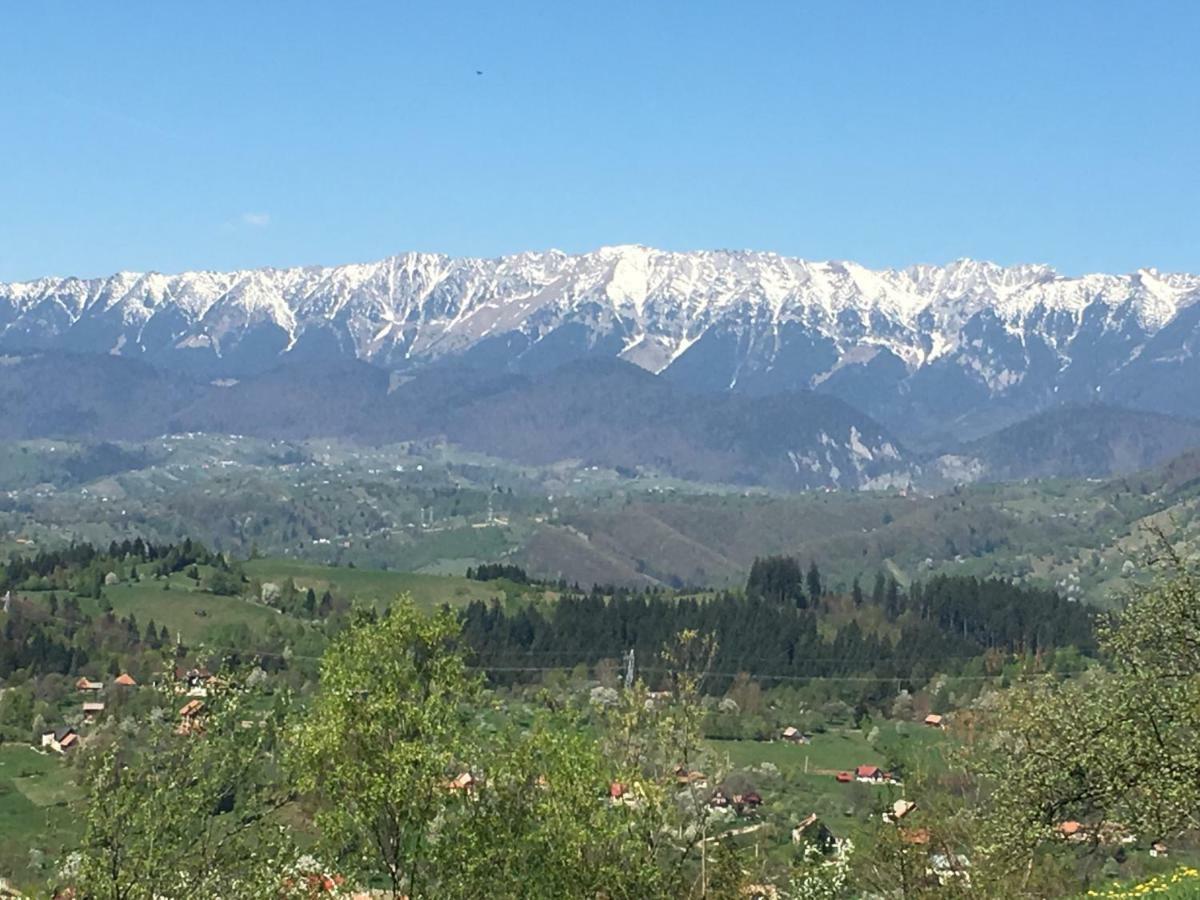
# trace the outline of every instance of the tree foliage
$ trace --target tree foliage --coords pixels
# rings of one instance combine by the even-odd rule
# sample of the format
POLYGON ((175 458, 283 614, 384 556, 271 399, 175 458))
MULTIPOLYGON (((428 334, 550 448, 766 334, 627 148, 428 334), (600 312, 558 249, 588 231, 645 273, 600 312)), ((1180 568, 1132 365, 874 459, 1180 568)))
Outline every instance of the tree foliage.
POLYGON ((993 790, 980 815, 979 842, 998 882, 1019 876, 1024 883, 1065 841, 1060 827, 1066 820, 1081 825, 1074 842, 1094 847, 1111 846, 1128 837, 1148 843, 1200 827, 1200 611, 1200 584, 1194 572, 1173 556, 1154 585, 1138 593, 1100 632, 1103 666, 1061 683, 1048 678, 1020 685, 1004 693, 980 721, 979 730, 989 736, 978 744, 967 761, 972 772, 993 790))
MULTIPOLYGON (((277 745, 284 705, 263 710, 263 699, 242 685, 215 687, 205 702, 203 718, 192 729, 180 729, 180 720, 171 714, 150 716, 139 734, 116 728, 92 739, 97 745, 86 764, 87 804, 78 866, 67 875, 78 896, 104 900, 151 900, 162 896, 180 900, 220 897, 275 898, 286 895, 287 874, 297 858, 290 834, 276 814, 290 798, 277 777, 277 745)), ((174 706, 174 696, 163 696, 160 708, 174 706)))

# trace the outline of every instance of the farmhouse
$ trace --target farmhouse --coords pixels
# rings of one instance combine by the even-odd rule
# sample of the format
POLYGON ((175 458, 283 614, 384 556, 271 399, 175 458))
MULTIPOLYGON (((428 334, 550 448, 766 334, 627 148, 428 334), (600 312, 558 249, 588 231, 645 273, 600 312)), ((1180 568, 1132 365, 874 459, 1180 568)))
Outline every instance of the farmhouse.
POLYGON ((800 744, 806 744, 810 741, 809 737, 793 726, 789 726, 782 730, 781 736, 783 740, 793 743, 800 744))
POLYGON ((630 787, 620 782, 615 781, 610 783, 607 800, 611 805, 619 805, 636 806, 639 801, 630 787))
POLYGON ((763 804, 763 798, 757 792, 751 791, 744 794, 735 794, 731 799, 733 805, 738 815, 742 815, 747 814, 756 810, 763 804))
POLYGON ((59 753, 64 753, 78 744, 78 735, 72 727, 64 726, 56 730, 44 732, 41 737, 41 746, 59 753))
POLYGON ((823 854, 828 854, 834 849, 837 843, 836 839, 830 830, 819 818, 817 813, 813 812, 792 828, 791 835, 792 843, 796 845, 808 844, 814 846, 823 854))
POLYGON ((200 720, 204 710, 204 703, 198 699, 191 699, 180 710, 181 721, 176 730, 176 734, 185 735, 197 733, 203 729, 200 720))
POLYGON ((1080 822, 1073 820, 1068 820, 1063 822, 1058 826, 1058 830, 1061 836, 1068 840, 1075 841, 1079 841, 1086 840, 1086 835, 1080 822))
POLYGON ((132 676, 127 673, 122 673, 115 679, 114 684, 124 687, 135 687, 138 683, 132 676))
POLYGON ((675 775, 676 781, 680 786, 693 785, 703 786, 707 781, 707 777, 703 772, 696 770, 689 770, 684 766, 678 766, 675 771, 675 775))
POLYGON ((890 823, 897 822, 905 817, 917 808, 917 804, 913 801, 902 799, 898 799, 892 805, 890 811, 882 813, 882 818, 885 823, 890 823))
POLYGON ((76 689, 81 692, 92 693, 97 693, 103 690, 103 683, 98 681, 92 681, 85 677, 80 677, 76 683, 76 689))
POLYGON ((175 676, 178 684, 177 693, 186 693, 188 696, 202 698, 208 695, 208 684, 212 676, 205 667, 193 668, 185 670, 178 666, 175 671, 175 676))
POLYGON ((105 710, 105 703, 101 702, 84 702, 82 705, 82 711, 85 721, 90 722, 94 722, 97 717, 105 710))
POLYGON ((945 721, 943 716, 939 714, 931 714, 925 716, 923 721, 926 726, 942 729, 945 728, 945 721))
POLYGON ((855 780, 859 782, 873 784, 898 783, 896 779, 892 773, 882 771, 879 767, 871 765, 859 765, 855 771, 855 780))

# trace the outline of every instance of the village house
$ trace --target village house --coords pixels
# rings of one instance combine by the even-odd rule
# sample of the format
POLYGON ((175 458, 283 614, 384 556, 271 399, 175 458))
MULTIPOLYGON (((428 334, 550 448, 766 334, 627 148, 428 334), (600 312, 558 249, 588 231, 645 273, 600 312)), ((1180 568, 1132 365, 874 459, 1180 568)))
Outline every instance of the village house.
POLYGON ((905 817, 918 807, 914 801, 903 799, 898 799, 892 805, 890 811, 885 811, 882 815, 882 820, 886 823, 892 823, 897 822, 905 817))
POLYGON ((212 677, 206 668, 193 668, 185 670, 178 666, 175 671, 177 684, 176 691, 180 693, 185 693, 190 697, 203 698, 208 696, 208 685, 212 677))
POLYGON ((943 715, 931 713, 924 718, 923 723, 927 726, 941 729, 945 729, 945 720, 943 715))
POLYGON ((59 753, 64 753, 78 745, 78 735, 74 729, 67 725, 53 731, 44 732, 41 737, 41 746, 59 753))
POLYGON ((1057 829, 1060 836, 1067 841, 1078 843, 1089 842, 1094 842, 1101 845, 1126 845, 1135 843, 1136 838, 1127 828, 1117 823, 1109 822, 1102 822, 1097 825, 1086 825, 1074 820, 1067 820, 1059 824, 1057 829))
POLYGON ((447 789, 454 791, 460 791, 466 793, 472 793, 478 785, 478 781, 473 774, 468 771, 461 773, 447 783, 447 789))
POLYGON ((89 693, 97 693, 103 690, 103 683, 99 681, 92 681, 85 677, 80 677, 77 681, 75 686, 77 691, 89 693))
POLYGON ((632 788, 620 782, 615 781, 610 783, 607 800, 612 805, 637 806, 638 800, 632 788))
POLYGON ((742 816, 751 814, 757 811, 763 804, 763 798, 757 792, 752 791, 742 794, 735 794, 727 799, 730 806, 731 805, 738 816, 742 816))
POLYGON ((127 673, 122 673, 115 679, 114 684, 123 687, 136 687, 138 683, 132 676, 127 673))
POLYGON ((837 845, 837 840, 831 831, 819 818, 817 813, 813 812, 800 822, 794 826, 791 832, 791 840, 794 845, 811 845, 824 854, 832 852, 837 845))
POLYGON ((1082 841, 1087 839, 1087 836, 1080 821, 1068 820, 1061 823, 1058 827, 1059 834, 1064 838, 1070 841, 1082 841))
POLYGON ((806 744, 810 742, 809 736, 804 734, 798 729, 793 726, 789 726, 782 730, 781 736, 783 740, 797 744, 806 744))
POLYGON ((680 766, 675 769, 675 776, 677 784, 681 786, 691 785, 704 786, 707 781, 707 777, 704 773, 697 770, 688 770, 685 766, 680 766))
POLYGON ((855 771, 855 780, 862 783, 876 784, 899 783, 892 773, 882 771, 879 767, 871 765, 859 765, 855 771))
POLYGON ((102 702, 84 702, 82 705, 82 711, 85 721, 90 723, 95 721, 98 716, 104 711, 106 705, 102 702))
POLYGON ((176 734, 185 735, 199 733, 202 729, 201 718, 204 711, 204 703, 198 699, 191 699, 180 709, 179 713, 181 720, 176 730, 176 734))

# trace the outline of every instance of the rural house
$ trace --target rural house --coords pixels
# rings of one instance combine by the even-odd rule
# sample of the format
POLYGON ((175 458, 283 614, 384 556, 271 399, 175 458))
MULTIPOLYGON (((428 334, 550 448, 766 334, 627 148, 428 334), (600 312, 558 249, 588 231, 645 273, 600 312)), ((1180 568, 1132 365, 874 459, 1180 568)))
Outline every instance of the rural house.
POLYGON ((813 812, 792 828, 791 835, 792 843, 796 845, 808 844, 815 847, 823 854, 828 854, 835 848, 837 841, 830 829, 820 820, 817 813, 813 812))
POLYGON ((94 722, 97 717, 104 711, 106 705, 102 702, 84 702, 82 705, 82 713, 86 722, 94 722))
POLYGON ((885 811, 882 815, 882 820, 886 823, 892 823, 897 822, 905 817, 917 808, 917 804, 913 801, 902 799, 898 799, 892 805, 890 811, 885 811))
POLYGON ((72 727, 64 726, 56 730, 43 733, 41 737, 41 746, 59 753, 64 753, 78 744, 78 735, 72 727))
POLYGON ((204 703, 198 699, 191 699, 180 709, 179 713, 181 720, 176 730, 178 734, 185 735, 197 733, 202 730, 200 719, 204 711, 204 703))
POLYGON ((879 767, 872 765, 859 765, 855 771, 855 780, 859 782, 873 784, 898 783, 892 773, 882 771, 879 767))

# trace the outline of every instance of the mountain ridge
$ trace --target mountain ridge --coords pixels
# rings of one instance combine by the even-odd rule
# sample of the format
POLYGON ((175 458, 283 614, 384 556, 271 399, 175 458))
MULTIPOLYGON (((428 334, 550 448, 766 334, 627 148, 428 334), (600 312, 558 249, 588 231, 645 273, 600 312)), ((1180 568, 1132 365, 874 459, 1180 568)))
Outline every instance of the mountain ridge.
POLYGON ((585 253, 529 252, 488 259, 409 253, 372 263, 178 274, 124 273, 99 279, 49 278, 0 286, 0 350, 52 349, 121 355, 211 379, 255 375, 288 360, 362 359, 388 369, 410 371, 449 358, 496 370, 547 372, 572 359, 615 356, 702 393, 731 390, 763 395, 806 389, 835 395, 883 422, 916 445, 952 438, 966 440, 1051 406, 1095 401, 1179 415, 1200 416, 1200 399, 1179 386, 1200 377, 1200 276, 1143 269, 1123 275, 1064 276, 1045 265, 1007 266, 962 258, 946 265, 873 270, 848 261, 813 262, 761 251, 670 252, 622 244, 585 253))

